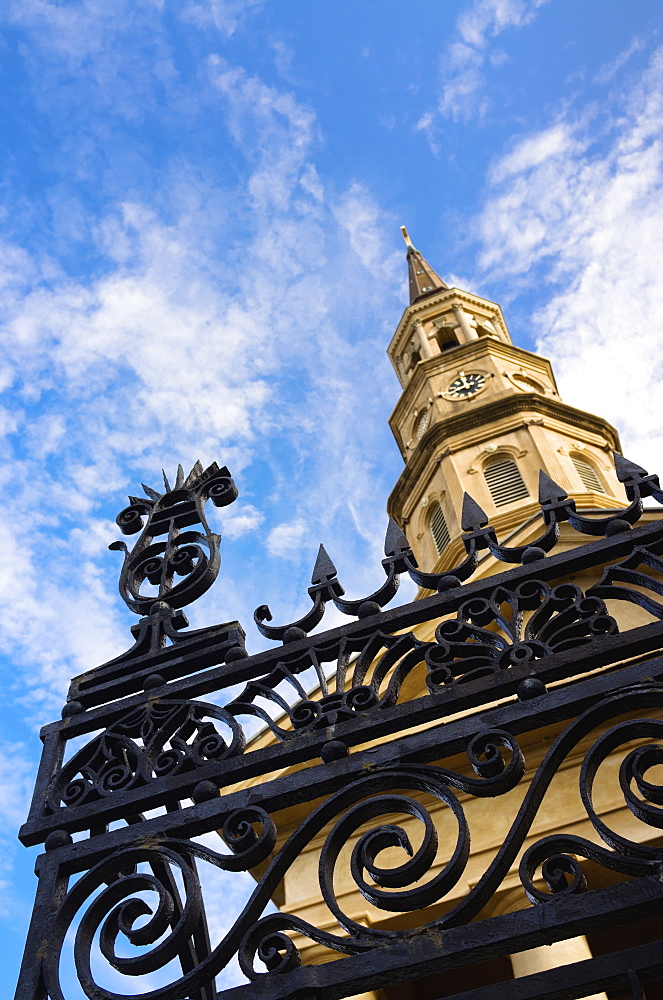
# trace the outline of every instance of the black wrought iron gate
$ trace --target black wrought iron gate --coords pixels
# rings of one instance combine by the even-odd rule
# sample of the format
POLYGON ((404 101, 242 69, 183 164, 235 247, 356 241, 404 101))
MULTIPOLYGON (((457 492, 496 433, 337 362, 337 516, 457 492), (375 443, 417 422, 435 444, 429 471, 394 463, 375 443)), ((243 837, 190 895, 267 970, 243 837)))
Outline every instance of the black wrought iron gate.
MULTIPOLYGON (((617 470, 630 502, 624 510, 584 517, 556 484, 541 474, 542 535, 526 548, 501 547, 483 512, 467 497, 463 517, 466 558, 454 571, 436 575, 419 570, 404 536, 392 521, 386 537, 383 587, 364 600, 347 601, 330 559, 321 547, 309 591, 313 606, 300 621, 277 628, 266 605, 254 614, 260 632, 279 645, 249 657, 238 622, 188 632, 182 608, 204 593, 219 572, 219 540, 205 521, 205 502, 226 505, 237 495, 227 469, 196 467, 161 493, 148 489, 117 517, 124 534, 141 533, 132 551, 126 548, 119 589, 130 608, 140 616, 129 652, 74 679, 62 719, 42 730, 43 752, 30 813, 20 835, 23 844, 46 846, 37 863, 39 885, 17 993, 19 1000, 67 1000, 59 971, 63 953, 73 951, 76 974, 85 996, 98 1000, 136 995, 154 1000, 340 998, 439 975, 438 996, 446 995, 444 973, 647 916, 653 929, 663 927, 663 788, 654 770, 663 763, 663 604, 663 521, 640 522, 643 496, 663 500, 657 478, 617 456, 617 470), (503 842, 475 884, 457 892, 471 852, 467 805, 475 796, 500 800, 520 784, 524 790, 503 842), (531 831, 553 778, 571 754, 586 746, 578 783, 583 807, 596 835, 591 841, 563 828, 537 841, 531 831), (257 884, 244 909, 220 940, 209 940, 199 866, 215 871, 253 871, 257 884), (265 912, 295 862, 318 843, 318 892, 330 916, 325 926, 314 926, 293 911, 265 912), (624 802, 645 833, 631 840, 596 812, 592 789, 602 762, 621 753, 619 780, 624 802), (344 911, 333 881, 340 856, 348 863, 357 896, 391 920, 364 922, 344 911), (521 904, 515 911, 491 916, 489 907, 520 855, 521 904), (553 726, 549 749, 524 784, 523 738, 553 726), (433 595, 386 611, 404 572, 433 595), (218 994, 215 979, 235 954, 249 982, 218 994), (482 548, 513 567, 486 579, 470 581, 482 548), (351 620, 339 627, 311 635, 331 601, 351 620), (591 539, 554 553, 562 521, 591 539), (438 843, 436 820, 443 810, 455 819, 455 843, 438 843), (132 979, 125 995, 104 984, 104 964, 132 979), (141 987, 141 977, 179 963, 168 985, 141 987), (250 715, 264 724, 263 735, 247 744, 239 719, 250 715), (303 809, 303 821, 286 836, 272 817, 303 809), (380 852, 399 847, 404 860, 393 868, 380 866, 380 852), (623 629, 618 608, 641 610, 641 623, 623 629), (320 946, 315 965, 299 962, 303 942, 320 946), (589 870, 610 870, 612 884, 593 887, 589 870), (203 697, 230 691, 223 708, 203 697), (412 630, 431 622, 429 642, 412 630), (198 839, 217 830, 217 848, 198 839), (413 823, 422 829, 416 848, 409 834, 413 823)), ((636 1000, 663 972, 663 932, 658 938, 557 969, 454 994, 456 1000, 564 1000, 604 990, 636 1000)))

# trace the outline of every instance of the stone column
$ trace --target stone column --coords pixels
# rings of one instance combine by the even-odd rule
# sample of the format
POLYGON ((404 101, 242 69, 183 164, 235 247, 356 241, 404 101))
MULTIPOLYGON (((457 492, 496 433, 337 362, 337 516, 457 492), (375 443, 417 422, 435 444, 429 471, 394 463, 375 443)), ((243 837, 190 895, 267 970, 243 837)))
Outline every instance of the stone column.
POLYGON ((420 344, 422 360, 433 357, 435 353, 422 324, 420 320, 417 320, 414 325, 414 330, 418 338, 420 344))
POLYGON ((460 305, 454 304, 452 308, 464 337, 466 343, 474 340, 479 339, 476 330, 471 326, 470 318, 460 305))
MULTIPOLYGON (((579 936, 514 954, 510 957, 515 979, 516 978, 583 961, 593 957, 585 936, 579 936)), ((584 1000, 608 1000, 606 992, 601 992, 582 999, 584 1000)))

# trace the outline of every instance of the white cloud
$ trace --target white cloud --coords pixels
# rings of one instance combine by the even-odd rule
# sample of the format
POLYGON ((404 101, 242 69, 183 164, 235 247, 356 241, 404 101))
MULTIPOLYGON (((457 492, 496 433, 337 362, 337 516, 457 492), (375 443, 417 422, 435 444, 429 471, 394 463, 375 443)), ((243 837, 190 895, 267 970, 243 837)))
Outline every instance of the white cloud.
POLYGON ((642 51, 645 47, 645 42, 643 38, 636 36, 632 40, 628 48, 624 50, 612 61, 602 66, 597 73, 594 79, 596 83, 603 84, 610 82, 622 68, 637 52, 642 51))
POLYGON ((55 3, 50 0, 7 0, 0 18, 26 34, 29 40, 22 53, 32 73, 35 92, 43 107, 56 108, 63 122, 70 113, 90 115, 93 110, 111 110, 128 120, 141 120, 147 110, 153 108, 161 88, 169 88, 178 79, 162 24, 161 0, 114 0, 113 4, 98 0, 81 0, 71 3, 55 3), (78 86, 72 87, 74 77, 78 86))
MULTIPOLYGON (((440 116, 463 121, 484 116, 490 104, 486 86, 486 66, 498 67, 506 61, 506 54, 500 50, 490 51, 491 40, 510 28, 521 28, 531 23, 540 9, 549 0, 476 0, 457 17, 454 36, 441 58, 440 94, 436 111, 440 116)), ((416 130, 425 132, 436 149, 435 132, 436 115, 428 109, 419 119, 416 130)))
POLYGON ((0 834, 14 836, 17 828, 24 821, 27 814, 34 780, 34 761, 30 760, 24 745, 9 744, 4 742, 0 744, 0 834))
POLYGON ((204 28, 206 22, 211 21, 223 35, 230 36, 235 33, 241 22, 250 11, 256 11, 265 4, 265 0, 201 0, 197 2, 191 1, 184 6, 181 16, 204 28))
POLYGON ((252 505, 239 503, 222 512, 221 517, 223 536, 232 539, 238 539, 249 533, 256 531, 264 521, 264 514, 258 510, 252 505))
POLYGON ((298 560, 300 555, 299 548, 306 531, 306 524, 303 520, 298 518, 293 521, 279 524, 272 528, 267 538, 267 549, 271 555, 298 560))
MULTIPOLYGON (((38 495, 32 535, 20 545, 8 536, 0 587, 10 625, 6 632, 9 653, 21 667, 15 682, 28 688, 24 703, 31 716, 49 717, 63 702, 68 677, 119 653, 129 641, 114 592, 118 564, 104 550, 117 533, 101 504, 118 492, 136 492, 138 482, 158 483, 162 464, 172 474, 179 460, 189 469, 194 460, 226 462, 237 478, 256 456, 267 463, 276 482, 267 503, 239 505, 221 513, 222 530, 229 541, 253 533, 270 554, 314 552, 321 538, 356 540, 351 498, 364 525, 372 525, 382 509, 391 472, 379 453, 369 455, 357 428, 370 424, 391 386, 377 375, 387 370, 383 351, 402 280, 383 237, 388 221, 366 189, 353 182, 329 201, 313 161, 319 138, 314 114, 289 94, 218 58, 208 68, 233 141, 248 161, 239 188, 215 191, 185 171, 168 177, 168 215, 135 199, 107 206, 91 227, 94 249, 103 264, 89 276, 71 278, 44 255, 7 244, 0 318, 6 375, 25 411, 16 410, 17 434, 3 454, 8 510, 17 524, 38 495), (218 232, 233 232, 231 245, 217 254, 218 232), (360 364, 364 381, 361 395, 355 389, 360 364), (318 447, 323 425, 326 448, 318 447), (283 469, 279 457, 289 447, 283 469)), ((261 595, 238 572, 222 608, 212 607, 213 620, 239 615, 270 598, 268 578, 261 574, 261 595)), ((373 589, 372 564, 355 572, 356 589, 373 589)), ((276 569, 273 575, 288 607, 301 599, 285 594, 276 569)), ((366 528, 379 572, 379 543, 366 528)))
POLYGON ((663 206, 663 49, 657 50, 641 80, 627 92, 609 95, 604 105, 605 118, 574 118, 570 110, 556 125, 526 138, 495 165, 492 174, 493 189, 479 222, 483 248, 480 262, 492 282, 525 283, 549 289, 547 301, 532 318, 539 349, 553 360, 565 401, 608 417, 621 431, 625 451, 644 465, 663 470, 663 434, 652 421, 656 403, 663 391, 663 301, 660 278, 663 238, 660 222, 663 206))
POLYGON ((578 151, 578 144, 574 142, 572 131, 567 123, 558 123, 543 131, 528 137, 516 144, 511 153, 504 156, 496 163, 491 172, 491 178, 494 183, 498 183, 513 175, 520 174, 557 156, 568 156, 578 151))
POLYGON ((389 252, 384 228, 381 224, 382 220, 382 212, 364 185, 354 182, 339 198, 333 209, 336 220, 347 234, 350 246, 364 267, 375 275, 380 275, 383 281, 388 276, 395 284, 404 282, 404 269, 402 265, 402 254, 389 252))
POLYGON ((478 0, 459 15, 456 25, 457 29, 464 42, 481 50, 487 46, 489 37, 497 36, 507 28, 525 26, 533 20, 538 10, 548 0, 478 0))

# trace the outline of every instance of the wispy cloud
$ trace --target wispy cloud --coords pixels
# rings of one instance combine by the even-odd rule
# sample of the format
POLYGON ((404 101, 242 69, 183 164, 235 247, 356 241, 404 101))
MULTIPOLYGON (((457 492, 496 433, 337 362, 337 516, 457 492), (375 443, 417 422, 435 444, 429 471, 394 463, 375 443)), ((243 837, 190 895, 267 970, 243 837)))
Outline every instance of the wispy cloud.
POLYGON ((636 36, 632 40, 628 47, 621 52, 615 59, 601 67, 594 78, 596 83, 601 84, 605 84, 611 81, 619 72, 632 58, 637 53, 645 49, 645 41, 643 38, 636 36))
MULTIPOLYGON (((246 499, 220 517, 227 540, 253 538, 253 550, 304 559, 308 574, 319 541, 356 546, 354 504, 364 524, 379 526, 365 541, 378 566, 381 517, 390 471, 355 430, 382 406, 385 330, 399 303, 394 259, 383 235, 388 221, 366 188, 355 181, 328 196, 315 162, 321 138, 314 112, 286 89, 280 89, 215 55, 206 66, 228 144, 244 159, 241 183, 234 187, 198 178, 185 164, 168 171, 159 190, 136 191, 143 196, 107 202, 88 220, 92 265, 84 275, 70 275, 43 250, 7 241, 3 256, 4 291, 0 311, 5 386, 11 386, 14 411, 5 411, 3 452, 7 508, 17 523, 35 493, 42 498, 29 541, 18 542, 8 531, 0 590, 11 623, 6 632, 10 653, 24 669, 16 677, 27 713, 45 719, 62 704, 68 676, 118 653, 124 645, 114 579, 117 567, 103 547, 116 536, 111 513, 121 494, 135 491, 140 480, 157 482, 160 467, 221 459, 250 486, 246 499), (274 481, 269 494, 250 470, 255 459, 266 464, 274 481), (356 393, 355 374, 360 357, 370 357, 364 391, 356 393), (316 447, 324 425, 326 449, 316 447)), ((250 620, 251 609, 271 596, 241 578, 241 567, 227 567, 236 579, 220 615, 250 620)), ((303 599, 295 573, 289 592, 272 572, 287 611, 303 599)), ((355 585, 360 589, 370 571, 358 568, 355 585)), ((265 589, 271 577, 262 573, 259 584, 265 589)))
POLYGON ((663 238, 659 221, 663 208, 663 48, 655 52, 643 77, 628 90, 607 94, 601 109, 595 108, 591 116, 567 110, 552 127, 524 138, 493 166, 491 193, 479 223, 483 246, 480 262, 493 283, 538 285, 547 289, 546 302, 533 316, 538 348, 553 359, 565 401, 606 416, 621 430, 625 450, 646 465, 663 469, 663 434, 652 426, 652 404, 663 392, 663 349, 660 336, 663 314, 659 263, 663 254, 663 238))
POLYGON ((486 86, 486 70, 502 65, 506 59, 505 53, 493 47, 493 40, 507 29, 524 27, 533 21, 539 10, 548 0, 476 0, 457 17, 452 39, 440 59, 440 90, 437 108, 426 111, 419 119, 415 129, 427 133, 432 143, 436 143, 435 132, 437 116, 459 121, 482 118, 489 106, 490 101, 486 86))
POLYGON ((203 27, 211 21, 224 36, 230 36, 236 31, 242 21, 251 12, 255 13, 259 8, 263 6, 266 0, 189 0, 183 5, 182 16, 203 27))

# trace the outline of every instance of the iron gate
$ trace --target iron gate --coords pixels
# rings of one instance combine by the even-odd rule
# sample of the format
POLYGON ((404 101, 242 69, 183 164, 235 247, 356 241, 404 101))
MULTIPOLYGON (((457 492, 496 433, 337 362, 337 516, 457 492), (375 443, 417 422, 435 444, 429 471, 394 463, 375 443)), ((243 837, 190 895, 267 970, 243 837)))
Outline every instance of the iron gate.
MULTIPOLYGON (((561 488, 540 474, 541 535, 535 543, 515 549, 500 545, 484 513, 466 496, 463 514, 465 560, 452 571, 435 575, 419 569, 402 531, 391 521, 386 537, 383 586, 362 601, 348 599, 322 546, 313 572, 309 611, 297 622, 275 627, 267 605, 256 610, 255 622, 274 647, 249 656, 239 622, 190 631, 182 609, 206 591, 218 574, 220 538, 207 525, 204 504, 227 505, 238 495, 227 468, 200 467, 131 502, 116 520, 124 534, 141 533, 131 552, 122 541, 110 546, 125 551, 119 591, 139 617, 128 652, 73 679, 62 719, 42 729, 43 751, 28 820, 19 834, 24 845, 45 844, 37 865, 39 884, 16 998, 65 1000, 59 970, 63 953, 73 950, 76 975, 86 996, 98 1000, 138 995, 153 1000, 283 1000, 288 997, 330 1000, 421 979, 646 916, 660 920, 663 909, 663 787, 651 778, 663 760, 663 603, 663 520, 640 522, 645 496, 663 502, 658 478, 616 455, 616 467, 630 503, 622 510, 582 516, 561 488), (503 843, 477 882, 450 907, 443 904, 463 875, 470 853, 470 833, 463 803, 477 797, 499 799, 523 782, 523 737, 555 724, 557 734, 532 775, 503 843), (591 737, 580 772, 580 796, 597 837, 584 839, 562 828, 522 850, 555 773, 591 737), (265 912, 289 869, 319 838, 318 890, 336 928, 314 926, 292 911, 265 912), (199 866, 215 871, 253 871, 257 883, 240 916, 219 940, 210 940, 199 866), (600 764, 623 748, 619 779, 626 807, 650 832, 640 841, 628 840, 594 809, 593 786, 600 764), (345 847, 356 892, 383 914, 408 914, 407 926, 372 926, 346 913, 335 892, 334 872, 345 847), (521 908, 512 913, 481 917, 520 855, 521 908), (388 611, 403 572, 433 595, 388 611), (248 982, 218 994, 214 979, 236 954, 248 982), (457 837, 441 859, 435 820, 440 809, 451 810, 457 837), (471 580, 482 549, 511 567, 486 579, 471 580), (177 960, 178 970, 169 985, 141 988, 139 979, 177 960), (287 808, 304 808, 305 818, 286 838, 273 817, 287 808), (137 986, 122 995, 103 985, 104 962, 137 986), (331 601, 349 620, 339 627, 311 634, 331 601), (624 630, 614 608, 634 605, 646 612, 646 622, 624 630), (574 548, 554 552, 562 521, 586 537, 574 548), (587 862, 616 873, 609 887, 594 888, 586 879, 587 862), (420 845, 414 848, 405 827, 385 819, 397 815, 421 825, 420 845), (326 959, 302 965, 302 942, 316 942, 326 959), (394 867, 381 867, 379 852, 396 846, 406 859, 394 867), (246 716, 259 720, 264 736, 246 743, 246 716), (584 591, 572 579, 580 573, 594 580, 584 591), (412 631, 431 622, 430 642, 412 631), (218 830, 218 848, 199 838, 218 830), (455 766, 460 754, 472 768, 455 766)), ((630 946, 577 964, 455 994, 455 1000, 561 1000, 616 988, 638 1000, 646 983, 663 974, 663 943, 630 946)))

